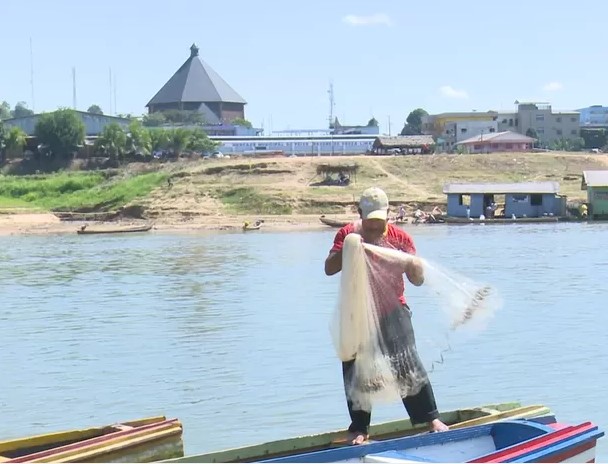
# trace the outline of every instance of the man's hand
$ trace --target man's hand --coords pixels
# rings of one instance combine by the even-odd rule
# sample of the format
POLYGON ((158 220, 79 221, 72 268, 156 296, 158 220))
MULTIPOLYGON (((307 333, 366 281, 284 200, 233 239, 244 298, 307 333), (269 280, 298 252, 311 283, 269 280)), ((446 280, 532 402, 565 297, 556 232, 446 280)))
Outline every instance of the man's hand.
POLYGON ((412 260, 407 264, 405 272, 408 279, 413 285, 418 286, 422 285, 424 282, 424 267, 422 261, 416 257, 412 257, 412 260))

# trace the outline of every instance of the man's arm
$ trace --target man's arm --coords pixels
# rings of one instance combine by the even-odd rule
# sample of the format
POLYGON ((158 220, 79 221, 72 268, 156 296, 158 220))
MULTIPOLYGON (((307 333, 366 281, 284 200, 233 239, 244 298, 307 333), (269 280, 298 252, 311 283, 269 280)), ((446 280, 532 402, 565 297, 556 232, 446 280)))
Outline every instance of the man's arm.
MULTIPOLYGON (((413 256, 411 261, 407 265, 405 271, 406 276, 411 283, 416 286, 421 286, 424 282, 424 269, 422 261, 420 259, 413 256)), ((416 249, 413 240, 409 234, 404 234, 401 249, 405 252, 412 255, 416 255, 416 249)))
POLYGON ((341 271, 342 267, 342 251, 341 249, 335 252, 331 252, 325 261, 325 272, 327 276, 333 275, 341 271))
POLYGON ((406 275, 408 279, 413 285, 417 286, 421 286, 424 282, 424 270, 422 262, 419 258, 414 257, 412 261, 410 262, 406 268, 406 275))
POLYGON ((325 274, 329 276, 336 274, 342 270, 342 250, 344 243, 345 236, 351 231, 347 228, 350 226, 345 226, 338 231, 335 236, 333 245, 329 255, 325 261, 325 274))

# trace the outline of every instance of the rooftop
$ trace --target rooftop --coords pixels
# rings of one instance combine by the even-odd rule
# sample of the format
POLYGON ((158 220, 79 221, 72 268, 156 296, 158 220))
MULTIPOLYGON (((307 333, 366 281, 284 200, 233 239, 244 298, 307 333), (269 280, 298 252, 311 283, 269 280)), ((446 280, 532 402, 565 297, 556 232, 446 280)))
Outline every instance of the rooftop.
POLYGON ((374 142, 374 147, 390 148, 409 147, 420 147, 426 145, 434 145, 435 143, 433 137, 429 135, 414 135, 412 136, 401 136, 387 137, 381 136, 376 138, 374 142))
POLYGON ((504 131, 502 132, 498 132, 481 134, 464 140, 457 144, 460 145, 476 144, 484 142, 501 143, 532 143, 536 140, 531 137, 510 131, 504 131))
POLYGON ((221 76, 205 62, 198 57, 199 48, 194 44, 190 47, 190 56, 150 101, 146 106, 162 104, 185 102, 202 102, 206 103, 219 102, 241 103, 246 104, 245 100, 223 80, 221 76))
POLYGON ((559 191, 559 182, 523 182, 521 183, 457 183, 445 184, 443 190, 444 194, 534 194, 557 194, 559 191))
POLYGON ((583 178, 581 187, 583 191, 588 187, 608 187, 608 170, 590 170, 588 171, 583 171, 583 178))

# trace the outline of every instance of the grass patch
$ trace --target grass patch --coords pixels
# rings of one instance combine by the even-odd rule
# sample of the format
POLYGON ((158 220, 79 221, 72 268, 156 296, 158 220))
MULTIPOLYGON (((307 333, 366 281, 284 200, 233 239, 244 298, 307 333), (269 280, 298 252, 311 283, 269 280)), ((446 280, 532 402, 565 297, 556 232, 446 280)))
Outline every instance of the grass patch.
POLYGON ((63 172, 58 174, 16 177, 12 176, 6 176, 0 177, 0 205, 7 207, 23 207, 27 205, 48 210, 91 210, 106 211, 126 204, 136 199, 147 195, 167 178, 167 174, 162 172, 156 172, 121 178, 117 176, 108 179, 107 175, 101 172, 71 173, 63 172))
POLYGON ((229 190, 220 193, 220 199, 225 206, 231 211, 235 213, 249 213, 277 215, 288 214, 292 214, 292 206, 287 199, 264 194, 256 192, 253 188, 237 188, 229 190))

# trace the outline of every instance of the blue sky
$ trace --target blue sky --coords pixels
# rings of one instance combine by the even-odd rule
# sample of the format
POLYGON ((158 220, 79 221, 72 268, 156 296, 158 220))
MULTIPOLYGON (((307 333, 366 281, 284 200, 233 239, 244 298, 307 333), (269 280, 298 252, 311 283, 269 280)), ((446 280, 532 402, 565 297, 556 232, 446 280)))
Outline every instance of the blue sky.
POLYGON ((61 0, 2 0, 0 38, 3 65, 0 74, 0 100, 32 104, 30 80, 30 35, 33 45, 35 112, 72 105, 72 67, 76 68, 78 110, 96 102, 108 113, 110 105, 109 67, 116 77, 116 112, 144 114, 146 103, 187 58, 193 41, 200 47, 200 56, 247 100, 246 117, 256 126, 264 125, 265 129, 326 128, 329 112, 328 85, 333 80, 337 115, 343 124, 364 124, 372 115, 380 121, 382 131, 387 133, 389 116, 393 133, 400 130, 410 110, 420 106, 430 112, 513 109, 515 100, 550 101, 555 109, 570 110, 606 102, 604 77, 608 69, 608 48, 601 35, 608 12, 608 2, 583 0, 562 8, 556 2, 511 0, 507 2, 467 1, 412 2, 408 1, 310 0, 296 2, 261 0, 144 2, 133 0, 88 2, 61 0))

